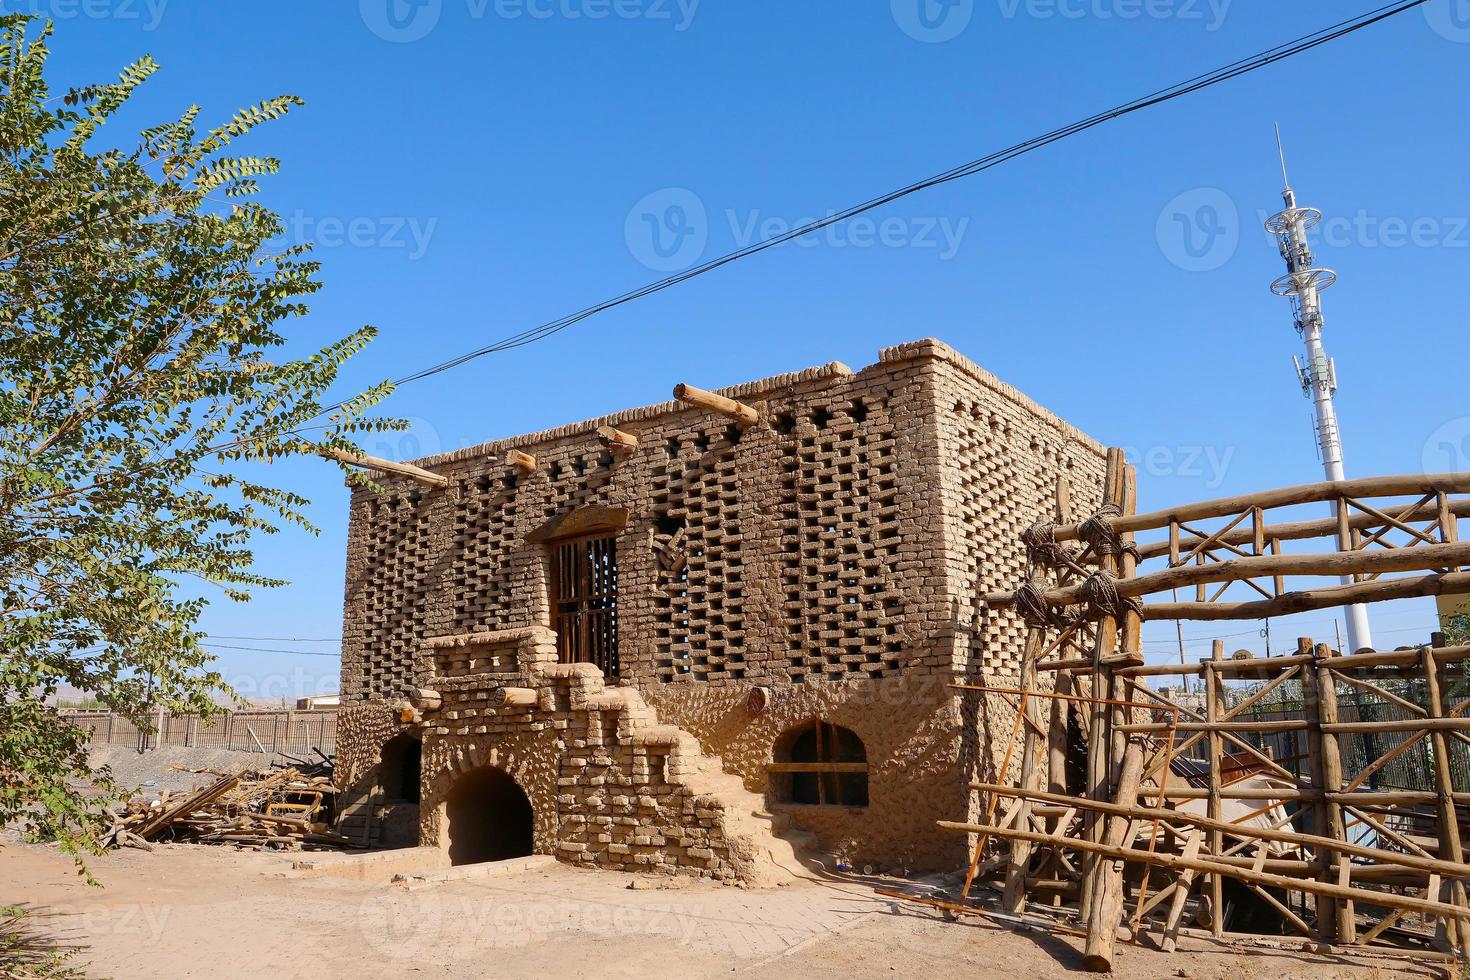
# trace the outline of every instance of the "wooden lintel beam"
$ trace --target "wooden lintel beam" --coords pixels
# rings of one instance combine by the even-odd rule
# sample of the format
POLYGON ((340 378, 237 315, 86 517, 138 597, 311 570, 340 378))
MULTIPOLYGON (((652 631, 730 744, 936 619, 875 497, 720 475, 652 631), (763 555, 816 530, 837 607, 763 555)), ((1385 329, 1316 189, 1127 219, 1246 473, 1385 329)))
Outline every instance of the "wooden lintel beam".
POLYGON ((630 451, 636 449, 640 443, 637 436, 611 426, 604 425, 597 428, 596 432, 599 439, 605 443, 611 450, 630 451))
POLYGON ((506 462, 512 465, 521 471, 527 473, 533 472, 537 467, 537 460, 535 456, 519 450, 511 449, 506 453, 506 462))
POLYGON ((406 477, 424 485, 439 488, 447 487, 450 482, 449 478, 414 465, 387 460, 359 453, 355 453, 325 446, 322 450, 322 455, 348 465, 406 477))
POLYGON ((680 382, 673 390, 673 397, 682 403, 726 416, 743 426, 754 425, 759 419, 759 413, 755 408, 727 397, 680 382))

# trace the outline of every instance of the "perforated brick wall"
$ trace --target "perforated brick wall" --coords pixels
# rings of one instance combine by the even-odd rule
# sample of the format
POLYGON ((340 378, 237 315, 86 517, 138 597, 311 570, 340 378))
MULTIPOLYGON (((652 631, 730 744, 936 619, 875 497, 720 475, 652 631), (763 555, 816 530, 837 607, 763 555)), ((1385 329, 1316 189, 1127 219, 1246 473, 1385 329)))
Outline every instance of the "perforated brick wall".
POLYGON ((668 403, 420 461, 454 480, 443 492, 385 477, 385 495, 354 492, 344 622, 344 693, 348 702, 400 697, 412 680, 421 640, 430 636, 549 622, 546 547, 526 540, 537 527, 589 504, 627 507, 632 518, 618 536, 622 678, 625 683, 799 683, 812 678, 835 681, 960 668, 1007 676, 1020 650, 1020 626, 1003 615, 952 641, 949 636, 977 622, 976 593, 1016 582, 1023 566, 1018 532, 1053 506, 1056 472, 1068 473, 1077 509, 1095 507, 1103 460, 1098 446, 937 341, 923 341, 884 350, 878 363, 856 374, 836 363, 723 390, 758 407, 761 421, 745 431, 720 416, 668 403), (598 424, 616 425, 641 439, 634 452, 613 454, 595 437, 598 424), (522 474, 504 460, 510 447, 536 455, 536 471, 522 474))

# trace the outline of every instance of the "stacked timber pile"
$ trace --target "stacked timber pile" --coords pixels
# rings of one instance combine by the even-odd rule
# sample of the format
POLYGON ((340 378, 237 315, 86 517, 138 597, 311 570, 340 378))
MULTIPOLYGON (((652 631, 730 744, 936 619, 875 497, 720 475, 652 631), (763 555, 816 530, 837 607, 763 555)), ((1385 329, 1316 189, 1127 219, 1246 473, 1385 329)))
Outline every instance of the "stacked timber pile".
POLYGON ((295 767, 235 774, 208 773, 216 777, 211 783, 187 795, 154 801, 131 799, 125 812, 103 841, 107 846, 150 846, 153 841, 233 844, 238 847, 317 850, 357 846, 351 840, 330 830, 328 826, 334 791, 331 781, 322 775, 308 775, 295 767))

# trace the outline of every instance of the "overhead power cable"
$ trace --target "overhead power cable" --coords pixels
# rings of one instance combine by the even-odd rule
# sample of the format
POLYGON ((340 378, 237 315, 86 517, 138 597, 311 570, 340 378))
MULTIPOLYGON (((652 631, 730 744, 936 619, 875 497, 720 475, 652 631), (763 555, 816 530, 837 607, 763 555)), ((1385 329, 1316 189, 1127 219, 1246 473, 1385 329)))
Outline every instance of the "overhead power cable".
POLYGON ((443 373, 483 356, 524 346, 546 338, 599 313, 648 296, 707 273, 738 260, 849 219, 934 186, 973 175, 1099 125, 1175 99, 1274 64, 1423 5, 1429 0, 1401 0, 1381 7, 1170 86, 887 193, 712 259, 683 271, 400 378, 394 384, 402 385, 443 373))

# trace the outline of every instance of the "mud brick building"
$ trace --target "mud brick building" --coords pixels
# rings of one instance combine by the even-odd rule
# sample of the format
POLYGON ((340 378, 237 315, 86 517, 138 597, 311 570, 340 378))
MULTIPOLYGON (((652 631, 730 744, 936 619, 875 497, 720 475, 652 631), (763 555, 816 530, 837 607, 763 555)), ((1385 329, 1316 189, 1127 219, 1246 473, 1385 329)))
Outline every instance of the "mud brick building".
POLYGON ((391 475, 378 479, 383 492, 353 491, 346 582, 338 779, 354 800, 343 825, 394 842, 443 846, 457 863, 536 852, 597 866, 762 882, 793 866, 802 847, 838 854, 859 865, 911 870, 953 867, 965 858, 963 838, 938 833, 933 821, 966 811, 969 780, 992 774, 1010 734, 1011 710, 947 686, 962 679, 1014 685, 1024 629, 1011 615, 985 614, 976 597, 1021 577, 1020 530, 1053 511, 1056 473, 1065 473, 1078 511, 1098 504, 1105 457, 1101 446, 938 341, 924 340, 883 350, 877 363, 857 372, 837 363, 720 390, 744 416, 674 401, 417 461, 448 483, 436 488, 391 475))

